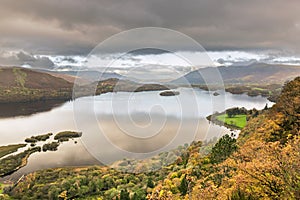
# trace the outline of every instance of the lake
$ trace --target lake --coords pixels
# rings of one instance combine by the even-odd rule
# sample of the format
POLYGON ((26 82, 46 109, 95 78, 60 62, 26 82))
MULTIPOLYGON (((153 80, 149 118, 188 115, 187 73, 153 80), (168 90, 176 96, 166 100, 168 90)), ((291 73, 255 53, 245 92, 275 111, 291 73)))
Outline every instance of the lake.
MULTIPOLYGON (((217 111, 221 112, 228 108, 239 107, 262 109, 268 103, 269 107, 273 104, 263 97, 250 97, 246 95, 236 95, 220 91, 220 95, 215 96, 210 92, 199 89, 179 88, 180 96, 159 96, 160 91, 153 91, 133 93, 126 92, 108 93, 92 97, 83 97, 67 102, 52 109, 30 115, 0 118, 0 134, 1 138, 0 145, 23 143, 25 138, 32 136, 50 132, 55 133, 66 130, 82 131, 84 135, 79 139, 71 140, 60 145, 57 152, 44 152, 32 154, 28 160, 28 165, 8 177, 14 179, 24 174, 41 169, 55 167, 106 164, 125 158, 136 158, 141 159, 155 155, 160 152, 167 151, 194 140, 209 140, 231 132, 227 128, 212 124, 205 117, 217 111)), ((13 113, 19 107, 10 107, 13 113)))

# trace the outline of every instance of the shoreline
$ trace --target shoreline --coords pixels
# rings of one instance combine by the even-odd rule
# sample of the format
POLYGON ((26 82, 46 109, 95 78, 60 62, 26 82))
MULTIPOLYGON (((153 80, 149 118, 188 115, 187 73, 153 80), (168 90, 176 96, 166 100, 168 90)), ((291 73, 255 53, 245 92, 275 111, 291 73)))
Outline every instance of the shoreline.
POLYGON ((228 124, 217 119, 217 115, 218 116, 226 113, 220 113, 216 115, 214 114, 207 116, 206 119, 210 122, 217 125, 222 126, 231 130, 239 130, 239 131, 243 129, 239 127, 234 125, 228 124))

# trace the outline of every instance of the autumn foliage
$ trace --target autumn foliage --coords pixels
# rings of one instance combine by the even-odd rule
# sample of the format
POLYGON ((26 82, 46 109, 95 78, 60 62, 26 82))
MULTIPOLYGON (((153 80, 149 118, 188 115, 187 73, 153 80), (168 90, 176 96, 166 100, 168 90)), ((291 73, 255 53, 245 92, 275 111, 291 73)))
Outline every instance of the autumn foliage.
MULTIPOLYGON (((257 117, 252 119, 242 131, 237 141, 227 136, 222 137, 214 146, 209 156, 202 156, 195 152, 190 156, 188 167, 185 172, 190 185, 189 194, 185 195, 185 199, 225 199, 238 200, 242 199, 246 200, 263 199, 300 199, 300 133, 299 129, 300 123, 300 78, 296 78, 295 80, 286 84, 280 97, 277 104, 257 117)), ((149 199, 180 199, 178 194, 171 193, 163 182, 153 189, 156 192, 149 195, 149 199), (162 194, 158 196, 154 194, 162 194)), ((174 179, 167 178, 169 181, 174 182, 174 179)))

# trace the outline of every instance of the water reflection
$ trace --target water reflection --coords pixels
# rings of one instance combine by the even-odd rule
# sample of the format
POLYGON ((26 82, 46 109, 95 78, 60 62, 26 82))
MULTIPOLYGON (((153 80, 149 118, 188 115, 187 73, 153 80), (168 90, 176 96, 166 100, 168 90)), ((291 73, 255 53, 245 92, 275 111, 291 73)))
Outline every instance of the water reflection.
MULTIPOLYGON (((212 96, 209 92, 201 90, 184 89, 180 89, 180 105, 187 108, 185 113, 179 114, 183 110, 179 105, 175 97, 161 97, 158 91, 149 92, 131 93, 122 92, 105 94, 95 97, 85 97, 74 100, 76 101, 67 102, 60 106, 48 111, 27 116, 22 116, 11 118, 4 118, 0 119, 0 145, 12 144, 23 142, 25 138, 35 135, 51 132, 55 133, 66 130, 75 130, 82 131, 83 135, 76 145, 73 140, 68 143, 62 144, 57 152, 35 153, 29 159, 28 165, 12 175, 10 178, 18 177, 20 174, 51 167, 57 167, 100 164, 98 160, 104 159, 107 163, 122 159, 128 156, 125 152, 127 151, 136 153, 136 158, 142 157, 154 155, 162 151, 173 149, 182 144, 189 143, 193 140, 209 140, 229 132, 226 128, 210 124, 205 117, 215 111, 223 112, 224 108, 239 107, 262 109, 267 102, 270 106, 272 103, 262 97, 249 97, 245 95, 235 95, 227 93, 222 93, 218 96, 212 96), (74 118, 74 104, 80 105, 78 111, 80 116, 80 120, 74 118), (190 104, 192 94, 196 104, 190 104), (92 117, 89 112, 89 110, 93 110, 92 117), (93 108, 89 107, 92 100, 93 108), (132 127, 132 120, 136 125, 132 127), (214 103, 211 102, 214 97, 214 103)), ((10 107, 11 111, 7 108, 6 113, 19 108, 17 107, 10 107)))
POLYGON ((66 101, 58 100, 48 100, 46 101, 27 102, 21 103, 10 103, 0 104, 0 118, 4 118, 20 116, 27 116, 41 112, 44 112, 49 111, 54 108, 57 107, 61 106, 66 101))

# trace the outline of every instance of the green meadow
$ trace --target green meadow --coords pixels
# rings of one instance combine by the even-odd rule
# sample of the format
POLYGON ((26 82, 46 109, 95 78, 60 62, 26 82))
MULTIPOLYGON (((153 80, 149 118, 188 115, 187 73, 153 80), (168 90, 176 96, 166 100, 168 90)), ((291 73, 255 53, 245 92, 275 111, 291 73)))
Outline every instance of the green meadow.
POLYGON ((227 114, 223 114, 218 116, 217 115, 217 120, 218 120, 225 123, 226 124, 235 126, 241 128, 245 127, 247 122, 246 117, 246 115, 236 115, 230 118, 227 114))

